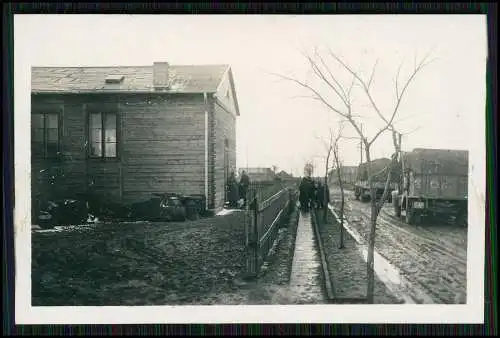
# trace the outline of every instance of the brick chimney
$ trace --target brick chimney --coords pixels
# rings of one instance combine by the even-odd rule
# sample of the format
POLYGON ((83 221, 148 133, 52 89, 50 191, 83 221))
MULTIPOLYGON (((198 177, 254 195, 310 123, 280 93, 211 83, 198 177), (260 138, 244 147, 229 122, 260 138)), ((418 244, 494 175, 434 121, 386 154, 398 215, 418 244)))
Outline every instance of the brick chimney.
POLYGON ((155 88, 168 88, 169 86, 169 63, 167 62, 154 62, 153 65, 153 84, 155 88))

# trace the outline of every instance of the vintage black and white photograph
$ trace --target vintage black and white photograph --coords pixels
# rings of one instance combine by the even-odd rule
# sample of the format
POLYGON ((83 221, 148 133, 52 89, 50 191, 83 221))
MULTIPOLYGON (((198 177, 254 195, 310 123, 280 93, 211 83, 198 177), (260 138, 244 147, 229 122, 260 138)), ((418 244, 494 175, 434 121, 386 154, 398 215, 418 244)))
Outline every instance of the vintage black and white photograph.
POLYGON ((487 40, 484 15, 15 15, 16 299, 19 319, 26 323, 199 322, 336 322, 411 322, 482 321, 484 311, 485 120, 487 40), (388 306, 372 308, 366 304, 388 306))

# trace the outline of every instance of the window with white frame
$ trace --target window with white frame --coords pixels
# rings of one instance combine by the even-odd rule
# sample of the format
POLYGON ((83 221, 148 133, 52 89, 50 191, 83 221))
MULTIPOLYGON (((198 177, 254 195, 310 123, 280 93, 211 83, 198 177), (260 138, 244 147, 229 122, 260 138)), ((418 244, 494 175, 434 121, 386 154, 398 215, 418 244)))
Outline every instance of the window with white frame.
POLYGON ((60 140, 59 139, 59 113, 36 113, 31 115, 32 121, 31 131, 32 145, 32 152, 34 156, 48 158, 56 157, 59 151, 60 140))
POLYGON ((89 156, 92 158, 117 158, 117 113, 89 113, 89 156))

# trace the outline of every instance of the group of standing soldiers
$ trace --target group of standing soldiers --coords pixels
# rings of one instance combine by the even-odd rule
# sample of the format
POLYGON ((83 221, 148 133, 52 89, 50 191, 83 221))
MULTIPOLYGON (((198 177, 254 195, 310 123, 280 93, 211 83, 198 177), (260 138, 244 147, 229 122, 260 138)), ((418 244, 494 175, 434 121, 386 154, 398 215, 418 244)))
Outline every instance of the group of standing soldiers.
POLYGON ((323 208, 327 206, 330 201, 330 195, 328 185, 323 183, 319 179, 315 180, 310 177, 311 176, 303 177, 299 186, 299 198, 300 206, 303 211, 307 211, 311 208, 323 208))
POLYGON ((236 208, 244 206, 246 204, 247 194, 248 188, 250 184, 250 180, 248 174, 242 170, 241 177, 238 183, 235 173, 232 171, 229 176, 226 188, 227 190, 227 198, 228 206, 232 208, 236 208))

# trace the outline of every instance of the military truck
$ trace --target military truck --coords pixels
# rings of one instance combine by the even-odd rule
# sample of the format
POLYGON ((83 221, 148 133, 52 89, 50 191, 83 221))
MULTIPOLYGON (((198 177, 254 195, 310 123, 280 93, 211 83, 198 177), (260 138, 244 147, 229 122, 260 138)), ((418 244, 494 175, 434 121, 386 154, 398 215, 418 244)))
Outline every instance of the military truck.
POLYGON ((400 157, 401 175, 398 184, 398 189, 392 192, 392 198, 395 215, 400 218, 404 210, 406 224, 420 224, 423 217, 430 217, 443 216, 447 218, 453 217, 455 222, 465 226, 467 222, 468 176, 468 151, 439 149, 427 149, 417 148, 410 152, 402 152, 400 157))
MULTIPOLYGON (((376 191, 376 198, 379 199, 382 197, 384 191, 388 173, 391 164, 391 160, 387 158, 379 158, 370 162, 370 166, 372 177, 372 184, 376 191)), ((370 189, 368 181, 368 165, 366 161, 358 166, 357 177, 354 187, 355 199, 365 202, 370 200, 370 189)), ((391 192, 395 189, 397 185, 396 181, 399 175, 394 175, 392 176, 389 188, 388 200, 391 201, 391 192)))

